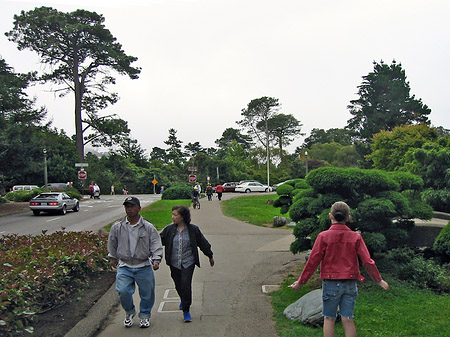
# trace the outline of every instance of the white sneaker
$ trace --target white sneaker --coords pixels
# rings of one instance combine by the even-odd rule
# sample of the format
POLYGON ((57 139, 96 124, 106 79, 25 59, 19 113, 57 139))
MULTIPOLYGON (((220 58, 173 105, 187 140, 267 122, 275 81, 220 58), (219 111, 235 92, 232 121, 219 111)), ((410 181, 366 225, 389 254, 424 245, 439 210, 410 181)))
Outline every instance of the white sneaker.
POLYGON ((149 318, 141 318, 140 321, 140 328, 146 328, 150 327, 150 323, 149 318))
POLYGON ((133 324, 133 320, 135 316, 135 314, 126 314, 126 316, 124 322, 124 326, 128 328, 132 326, 133 324))

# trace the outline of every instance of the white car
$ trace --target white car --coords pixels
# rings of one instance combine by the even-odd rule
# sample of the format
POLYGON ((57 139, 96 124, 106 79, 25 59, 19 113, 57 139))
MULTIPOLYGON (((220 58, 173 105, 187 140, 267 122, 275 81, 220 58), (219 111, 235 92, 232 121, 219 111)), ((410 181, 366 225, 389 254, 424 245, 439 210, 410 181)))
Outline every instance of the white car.
POLYGON ((269 192, 272 190, 270 186, 264 185, 258 182, 246 182, 236 186, 235 191, 236 192, 246 193, 255 192, 269 192))

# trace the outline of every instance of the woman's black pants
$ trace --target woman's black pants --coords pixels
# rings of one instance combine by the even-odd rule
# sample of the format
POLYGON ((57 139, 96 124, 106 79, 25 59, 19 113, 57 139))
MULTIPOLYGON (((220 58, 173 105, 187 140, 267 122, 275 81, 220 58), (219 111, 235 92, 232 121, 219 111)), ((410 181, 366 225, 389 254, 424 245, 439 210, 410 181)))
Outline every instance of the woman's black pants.
POLYGON ((183 312, 189 312, 192 301, 192 281, 195 264, 193 264, 186 268, 179 269, 172 266, 170 266, 171 276, 175 284, 176 290, 181 300, 182 305, 183 309, 183 312))

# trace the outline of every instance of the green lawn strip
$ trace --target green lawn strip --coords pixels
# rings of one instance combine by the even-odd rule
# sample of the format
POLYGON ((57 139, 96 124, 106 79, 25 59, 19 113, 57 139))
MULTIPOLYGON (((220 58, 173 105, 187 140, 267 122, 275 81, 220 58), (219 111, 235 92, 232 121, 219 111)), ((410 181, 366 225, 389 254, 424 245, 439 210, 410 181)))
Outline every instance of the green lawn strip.
POLYGON ((163 228, 172 223, 171 214, 172 216, 172 207, 178 205, 184 205, 189 207, 191 203, 191 199, 184 199, 180 200, 160 200, 142 209, 140 213, 144 219, 150 222, 159 230, 163 229, 163 228))
POLYGON ((274 216, 283 216, 280 212, 280 208, 276 208, 272 205, 268 205, 267 202, 270 199, 276 199, 277 195, 263 195, 259 196, 251 196, 235 198, 223 201, 221 204, 223 214, 254 225, 259 225, 272 224, 274 216))
MULTIPOLYGON (((191 199, 182 199, 180 200, 160 200, 153 203, 143 208, 140 213, 143 218, 150 222, 159 230, 163 229, 163 228, 172 223, 171 217, 172 211, 172 207, 178 205, 184 205, 190 207, 191 203, 191 199)), ((112 223, 103 228, 109 233, 112 223)))
MULTIPOLYGON (((450 301, 450 294, 436 294, 431 291, 415 288, 402 281, 389 278, 386 279, 392 288, 387 292, 383 290, 368 279, 363 283, 358 282, 359 294, 355 308, 355 321, 358 337, 374 337, 389 336, 395 337, 418 336, 448 336, 448 323, 450 319, 450 312, 448 308, 450 301)), ((322 329, 309 327, 288 319, 282 314, 285 308, 308 292, 321 286, 320 280, 310 282, 298 293, 287 286, 297 279, 298 275, 288 275, 278 291, 271 293, 275 322, 280 337, 304 336, 305 337, 322 336, 322 329)), ((336 337, 345 336, 341 323, 336 323, 336 337)))

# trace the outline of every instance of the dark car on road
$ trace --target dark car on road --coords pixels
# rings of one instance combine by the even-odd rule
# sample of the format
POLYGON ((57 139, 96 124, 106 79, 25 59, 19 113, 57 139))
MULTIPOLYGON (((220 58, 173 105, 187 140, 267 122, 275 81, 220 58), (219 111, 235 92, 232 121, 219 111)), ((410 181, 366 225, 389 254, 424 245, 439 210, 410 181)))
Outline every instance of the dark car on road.
POLYGON ((227 183, 223 183, 222 185, 224 189, 224 192, 234 192, 236 187, 239 184, 236 182, 225 182, 227 183))
POLYGON ((78 212, 80 207, 77 199, 71 197, 63 192, 49 192, 45 193, 42 193, 38 195, 30 200, 29 207, 32 211, 34 215, 38 215, 42 212, 56 212, 63 215, 67 214, 67 210, 73 210, 74 212, 78 212))

